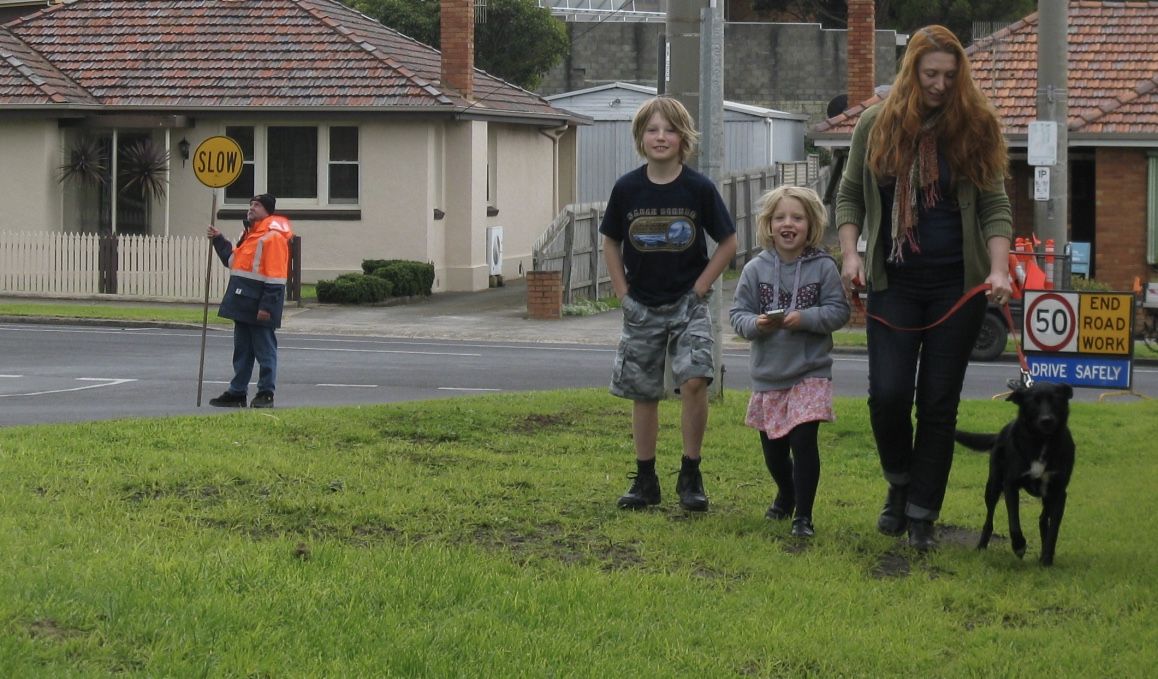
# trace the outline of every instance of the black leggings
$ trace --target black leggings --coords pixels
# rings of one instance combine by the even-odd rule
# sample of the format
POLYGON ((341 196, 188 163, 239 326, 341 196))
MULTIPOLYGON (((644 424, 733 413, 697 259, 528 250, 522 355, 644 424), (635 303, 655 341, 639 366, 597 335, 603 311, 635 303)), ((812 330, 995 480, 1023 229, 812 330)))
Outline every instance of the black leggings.
POLYGON ((817 442, 819 420, 796 425, 785 437, 771 439, 761 430, 760 435, 766 465, 777 487, 781 505, 785 510, 795 505, 795 516, 812 518, 813 505, 820 477, 820 461, 817 442))

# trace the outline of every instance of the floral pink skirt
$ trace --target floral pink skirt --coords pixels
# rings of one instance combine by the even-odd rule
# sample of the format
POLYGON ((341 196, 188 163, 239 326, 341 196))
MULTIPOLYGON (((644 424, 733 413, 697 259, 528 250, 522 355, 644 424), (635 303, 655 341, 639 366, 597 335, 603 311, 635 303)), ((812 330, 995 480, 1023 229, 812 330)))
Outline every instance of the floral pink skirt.
POLYGON ((833 391, 831 379, 822 378, 806 378, 787 389, 753 392, 749 402, 745 424, 766 433, 768 437, 773 439, 785 437, 796 425, 812 421, 832 422, 836 419, 833 409, 833 391))

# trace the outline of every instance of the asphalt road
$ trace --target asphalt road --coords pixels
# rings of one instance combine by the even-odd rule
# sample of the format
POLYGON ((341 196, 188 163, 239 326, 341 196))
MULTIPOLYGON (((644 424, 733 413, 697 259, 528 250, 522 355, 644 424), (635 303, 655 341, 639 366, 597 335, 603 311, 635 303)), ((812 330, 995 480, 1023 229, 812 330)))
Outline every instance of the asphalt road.
MULTIPOLYGON (((219 414, 225 410, 208 407, 208 400, 223 391, 231 374, 232 331, 214 329, 208 333, 201 408, 196 406, 201 335, 199 330, 104 327, 0 323, 0 425, 87 421, 126 417, 153 417, 186 414, 219 414)), ((499 392, 606 386, 615 347, 605 345, 405 339, 365 336, 284 334, 280 334, 278 407, 368 404, 499 392)), ((974 363, 969 370, 964 398, 983 399, 1003 391, 1005 382, 1017 374, 1015 363, 974 363)), ((861 354, 837 354, 833 377, 839 395, 865 396, 867 386, 867 363, 861 354)), ((748 389, 747 351, 729 346, 724 353, 726 389, 743 393, 748 389)), ((1148 395, 1158 394, 1158 369, 1135 366, 1135 390, 1148 395)), ((1079 388, 1078 400, 1095 401, 1103 392, 1079 388)))

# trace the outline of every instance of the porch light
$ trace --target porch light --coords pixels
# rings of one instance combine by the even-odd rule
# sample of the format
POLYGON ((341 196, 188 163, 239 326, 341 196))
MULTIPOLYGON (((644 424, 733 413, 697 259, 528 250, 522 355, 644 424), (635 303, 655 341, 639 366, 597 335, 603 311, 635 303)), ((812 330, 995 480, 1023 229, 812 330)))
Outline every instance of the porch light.
POLYGON ((178 144, 179 153, 182 159, 182 166, 184 167, 186 162, 189 158, 190 143, 183 137, 178 144))

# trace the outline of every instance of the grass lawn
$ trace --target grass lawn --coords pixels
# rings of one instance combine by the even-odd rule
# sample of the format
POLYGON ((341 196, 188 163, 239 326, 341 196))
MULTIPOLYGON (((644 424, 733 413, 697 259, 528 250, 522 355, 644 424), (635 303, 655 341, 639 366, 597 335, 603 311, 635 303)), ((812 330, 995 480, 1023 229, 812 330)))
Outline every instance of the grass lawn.
MULTIPOLYGON (((1158 664, 1158 584, 1151 569, 1158 556, 1158 495, 1152 490, 1158 467, 1152 441, 1158 401, 1073 405, 1078 460, 1054 568, 1038 566, 1037 500, 1022 498, 1030 552, 1020 562, 1000 536, 985 553, 971 548, 983 519, 984 455, 959 452, 942 515, 942 549, 924 557, 875 532, 875 518, 884 495, 863 399, 838 400, 838 422, 821 427, 822 480, 815 513, 818 536, 808 543, 790 539, 787 525, 762 518, 773 493, 754 432, 741 425, 747 394, 732 390, 712 409, 703 470, 713 508, 702 516, 679 510, 673 492, 678 461, 678 403, 663 403, 659 466, 665 501, 649 512, 621 512, 613 505, 633 470, 628 405, 597 389, 328 409, 280 409, 177 418, 0 428, 0 625, 0 666, 7 677, 164 676, 779 677, 1148 676, 1158 664)), ((994 431, 1013 414, 1011 403, 983 401, 963 404, 961 428, 994 431)), ((998 536, 1007 534, 1003 506, 998 511, 998 536)))

